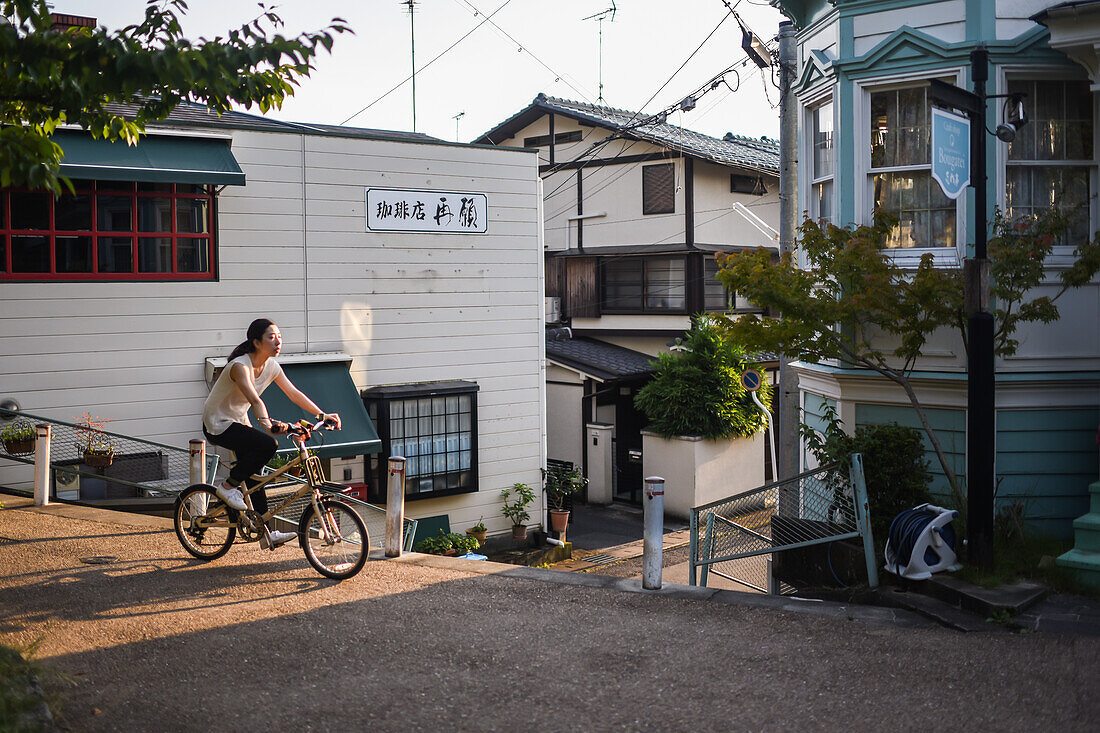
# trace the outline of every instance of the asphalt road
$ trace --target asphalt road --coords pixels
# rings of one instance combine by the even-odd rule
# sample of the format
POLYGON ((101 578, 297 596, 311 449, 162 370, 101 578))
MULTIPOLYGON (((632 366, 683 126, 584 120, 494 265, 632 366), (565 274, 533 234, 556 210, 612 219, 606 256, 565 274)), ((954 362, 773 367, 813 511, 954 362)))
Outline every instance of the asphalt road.
POLYGON ((642 593, 633 581, 410 555, 399 562, 374 559, 355 579, 336 584, 314 573, 293 543, 271 554, 243 545, 209 565, 189 559, 160 519, 137 526, 71 510, 35 512, 4 496, 8 508, 0 511, 0 643, 38 644, 37 659, 73 680, 61 686, 63 726, 75 731, 328 730, 781 730, 1093 730, 1100 715, 1100 639, 1037 634, 965 633, 902 624, 820 605, 754 607, 746 594, 671 588, 660 594, 642 593), (87 564, 80 559, 108 555, 119 558, 110 564, 87 564))

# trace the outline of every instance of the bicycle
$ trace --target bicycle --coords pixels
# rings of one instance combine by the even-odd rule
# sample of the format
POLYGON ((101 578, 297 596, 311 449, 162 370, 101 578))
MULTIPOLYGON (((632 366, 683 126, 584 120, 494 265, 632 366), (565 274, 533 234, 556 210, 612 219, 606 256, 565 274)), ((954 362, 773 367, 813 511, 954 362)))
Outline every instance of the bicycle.
POLYGON ((217 496, 215 487, 207 484, 194 484, 178 494, 173 513, 175 532, 185 550, 198 559, 210 561, 221 557, 228 552, 238 534, 247 542, 258 541, 268 533, 266 522, 287 506, 308 494, 311 500, 299 520, 298 533, 299 544, 311 566, 325 577, 341 580, 352 577, 362 569, 369 553, 369 535, 363 520, 353 508, 336 498, 322 492, 323 488, 342 490, 342 486, 327 481, 319 458, 309 454, 304 444, 316 430, 326 426, 324 420, 313 424, 304 420, 290 426, 288 436, 298 449, 297 456, 273 472, 261 477, 252 477, 259 482, 251 488, 240 485, 248 509, 242 512, 228 507, 217 496), (250 494, 267 486, 298 466, 303 468, 306 483, 286 499, 262 515, 252 508, 250 494))

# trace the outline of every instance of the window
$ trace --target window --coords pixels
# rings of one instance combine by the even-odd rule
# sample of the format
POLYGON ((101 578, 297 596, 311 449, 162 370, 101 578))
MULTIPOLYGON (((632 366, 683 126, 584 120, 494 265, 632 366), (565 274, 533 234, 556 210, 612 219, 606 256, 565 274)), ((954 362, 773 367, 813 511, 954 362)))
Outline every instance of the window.
POLYGON ((675 184, 674 163, 642 166, 642 202, 643 214, 666 214, 675 212, 675 184))
POLYGON ((835 162, 833 106, 831 101, 810 110, 812 143, 809 209, 811 217, 816 220, 834 220, 833 201, 835 162))
POLYGON ((750 176, 735 174, 730 174, 730 179, 731 185, 730 189, 731 193, 742 193, 761 196, 767 194, 767 190, 763 178, 758 176, 750 176))
POLYGON ((686 304, 685 289, 685 259, 681 257, 662 257, 640 258, 607 259, 601 264, 602 278, 602 309, 608 312, 683 312, 686 304))
POLYGON ((1009 144, 1006 168, 1006 215, 1010 218, 1029 216, 1056 203, 1065 209, 1085 204, 1084 214, 1074 219, 1065 244, 1075 244, 1089 238, 1090 167, 1094 165, 1092 96, 1087 81, 1041 80, 1008 80, 1007 93, 1024 93, 1030 122, 1019 130, 1014 141, 1009 144))
POLYGON ((887 246, 893 248, 954 247, 956 238, 956 203, 944 195, 938 184, 932 180, 930 170, 930 106, 927 86, 870 92, 869 134, 871 146, 871 168, 870 175, 875 209, 893 212, 899 217, 899 222, 888 238, 887 246))
POLYGON ((704 310, 709 311, 718 311, 725 312, 736 308, 736 294, 729 291, 717 277, 720 268, 714 256, 704 258, 704 282, 703 286, 704 296, 704 310))
POLYGON ((387 488, 388 456, 406 457, 405 492, 407 500, 477 491, 477 383, 455 381, 381 387, 364 390, 363 397, 382 442, 382 453, 369 457, 371 474, 376 480, 369 482, 372 500, 384 501, 387 488))
POLYGON ((214 196, 209 186, 196 185, 73 180, 75 192, 55 197, 49 192, 9 189, 0 191, 0 280, 118 280, 122 279, 189 280, 213 279, 214 271, 214 196))

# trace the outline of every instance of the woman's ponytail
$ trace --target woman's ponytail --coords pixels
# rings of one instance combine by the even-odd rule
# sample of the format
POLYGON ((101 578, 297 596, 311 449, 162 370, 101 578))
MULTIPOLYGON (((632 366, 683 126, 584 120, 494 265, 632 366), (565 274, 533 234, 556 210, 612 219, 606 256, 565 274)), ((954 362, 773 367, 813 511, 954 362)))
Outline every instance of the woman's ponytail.
POLYGON ((248 328, 246 334, 246 340, 233 349, 226 361, 231 362, 242 355, 254 352, 256 349, 254 341, 261 340, 269 327, 274 323, 266 318, 261 318, 253 321, 248 328))

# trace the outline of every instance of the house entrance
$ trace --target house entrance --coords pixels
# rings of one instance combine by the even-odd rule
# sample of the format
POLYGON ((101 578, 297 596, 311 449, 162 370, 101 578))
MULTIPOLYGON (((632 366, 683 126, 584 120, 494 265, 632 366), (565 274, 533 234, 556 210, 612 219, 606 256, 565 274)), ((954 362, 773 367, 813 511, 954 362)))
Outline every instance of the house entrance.
POLYGON ((634 406, 635 387, 622 385, 614 396, 615 418, 615 472, 614 499, 640 505, 643 486, 642 450, 642 439, 641 432, 645 424, 645 418, 634 406))

